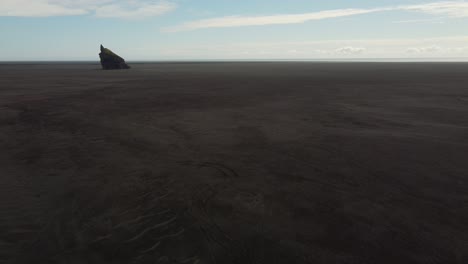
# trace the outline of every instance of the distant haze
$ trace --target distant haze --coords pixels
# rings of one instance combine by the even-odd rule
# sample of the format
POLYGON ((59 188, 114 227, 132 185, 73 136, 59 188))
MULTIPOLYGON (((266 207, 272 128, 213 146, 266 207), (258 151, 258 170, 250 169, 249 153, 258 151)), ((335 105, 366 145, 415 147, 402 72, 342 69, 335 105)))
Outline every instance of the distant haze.
POLYGON ((248 60, 252 59, 329 60, 373 60, 382 58, 389 59, 426 60, 453 60, 468 61, 468 1, 436 1, 414 0, 399 1, 379 0, 339 0, 321 1, 299 0, 257 0, 245 1, 201 0, 194 1, 184 0, 161 1, 147 0, 0 0, 0 61, 64 60, 69 61, 98 60, 99 45, 103 44, 129 61, 182 60, 248 60))

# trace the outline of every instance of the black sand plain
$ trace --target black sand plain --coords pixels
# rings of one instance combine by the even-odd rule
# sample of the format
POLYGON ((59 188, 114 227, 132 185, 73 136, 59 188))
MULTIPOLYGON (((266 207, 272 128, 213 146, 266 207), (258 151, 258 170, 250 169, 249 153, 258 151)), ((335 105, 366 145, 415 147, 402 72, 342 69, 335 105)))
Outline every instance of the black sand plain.
POLYGON ((240 62, 131 64, 132 70, 103 72, 98 64, 0 64, 0 263, 390 263, 468 263, 468 63, 372 63, 240 62))

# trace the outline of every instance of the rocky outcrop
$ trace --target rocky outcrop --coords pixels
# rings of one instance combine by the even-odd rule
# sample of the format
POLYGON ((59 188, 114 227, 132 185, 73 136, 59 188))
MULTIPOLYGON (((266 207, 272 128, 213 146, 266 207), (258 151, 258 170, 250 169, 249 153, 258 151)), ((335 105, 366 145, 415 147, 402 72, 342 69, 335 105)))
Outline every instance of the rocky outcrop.
POLYGON ((104 48, 101 44, 100 48, 101 52, 99 54, 102 67, 102 69, 106 70, 119 69, 129 69, 130 67, 125 62, 125 60, 110 50, 106 48, 104 48))

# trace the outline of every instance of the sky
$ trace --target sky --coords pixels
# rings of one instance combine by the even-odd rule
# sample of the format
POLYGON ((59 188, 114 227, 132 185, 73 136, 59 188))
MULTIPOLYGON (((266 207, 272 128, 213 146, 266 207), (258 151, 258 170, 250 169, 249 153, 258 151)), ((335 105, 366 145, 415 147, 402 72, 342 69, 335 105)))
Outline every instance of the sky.
POLYGON ((109 48, 129 61, 148 60, 206 60, 285 59, 299 60, 316 59, 376 59, 380 58, 435 59, 447 58, 468 61, 468 1, 400 0, 326 0, 156 0, 0 0, 0 61, 72 61, 81 60, 86 61, 98 59, 99 44, 109 48))

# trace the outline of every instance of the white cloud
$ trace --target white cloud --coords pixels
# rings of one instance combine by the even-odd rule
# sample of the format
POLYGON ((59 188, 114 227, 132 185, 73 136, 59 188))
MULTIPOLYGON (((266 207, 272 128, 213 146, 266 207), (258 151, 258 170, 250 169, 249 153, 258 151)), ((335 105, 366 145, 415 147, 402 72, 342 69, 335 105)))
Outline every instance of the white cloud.
POLYGON ((188 22, 178 26, 166 28, 162 31, 169 32, 173 32, 193 30, 207 28, 241 27, 242 26, 256 26, 280 24, 293 24, 304 23, 313 20, 319 20, 342 17, 364 14, 387 10, 389 10, 384 8, 385 9, 344 9, 330 10, 310 13, 298 14, 273 15, 267 16, 231 16, 216 18, 199 20, 197 21, 188 22))
POLYGON ((175 9, 176 5, 170 2, 164 1, 157 2, 149 0, 1 0, 0 5, 0 16, 33 17, 67 16, 93 14, 98 17, 134 18, 143 18, 161 15, 175 9))
POLYGON ((386 58, 390 59, 405 58, 410 58, 414 59, 421 58, 450 58, 456 60, 467 60, 468 56, 468 36, 452 36, 450 37, 428 38, 400 38, 378 39, 353 39, 306 41, 284 41, 274 42, 270 41, 260 42, 229 42, 213 44, 203 43, 188 46, 183 43, 172 43, 165 45, 161 45, 156 48, 149 44, 147 49, 152 49, 160 58, 169 59, 187 58, 194 59, 313 59, 339 59, 344 58, 363 59, 386 58), (414 49, 412 53, 408 49, 414 49))
POLYGON ((29 2, 45 2, 49 3, 63 6, 71 8, 78 8, 93 9, 99 6, 110 3, 115 2, 115 0, 26 0, 29 2))
POLYGON ((459 18, 464 17, 468 17, 468 2, 460 1, 447 1, 443 2, 438 2, 430 3, 415 5, 401 6, 397 9, 411 11, 420 12, 432 15, 437 15, 449 17, 459 18))
POLYGON ((348 46, 346 47, 342 47, 335 50, 335 53, 346 55, 351 55, 360 54, 364 53, 366 49, 361 47, 354 47, 348 46))
POLYGON ((166 2, 162 2, 154 4, 139 4, 134 7, 129 9, 117 4, 106 5, 99 7, 95 10, 96 17, 106 17, 129 18, 142 18, 156 16, 164 14, 169 12, 175 9, 176 5, 172 3, 166 2))
POLYGON ((412 23, 417 23, 434 24, 442 24, 444 23, 443 18, 430 18, 428 19, 420 19, 404 20, 400 20, 392 22, 393 23, 397 24, 412 23))
POLYGON ((455 47, 449 48, 446 50, 450 53, 464 53, 468 52, 468 46, 464 47, 455 47))
POLYGON ((300 53, 298 50, 294 49, 290 49, 290 50, 285 51, 290 54, 296 54, 300 53))
MULTIPOLYGON (((84 15, 94 15, 98 17, 141 18, 162 15, 175 9, 177 5, 166 0, 48 0, 0 0, 0 16, 35 17, 61 16, 84 15)), ((437 16, 440 18, 464 18, 468 17, 468 1, 440 1, 436 2, 411 5, 405 5, 366 9, 358 8, 340 9, 298 14, 284 14, 260 16, 228 16, 192 21, 171 27, 163 29, 163 31, 172 32, 192 30, 208 28, 216 28, 250 26, 257 26, 281 24, 291 24, 304 23, 309 21, 352 16, 385 11, 397 11, 414 12, 437 16)), ((434 20, 429 19, 425 20, 419 20, 398 21, 395 23, 429 22, 434 20)))
POLYGON ((441 52, 442 50, 442 48, 438 46, 434 45, 432 46, 422 47, 418 47, 408 48, 406 51, 406 52, 411 53, 432 53, 441 52))
POLYGON ((0 16, 8 16, 31 17, 36 17, 59 16, 80 15, 88 13, 86 9, 78 7, 68 7, 65 5, 60 4, 55 1, 37 0, 3 0, 0 4, 0 16))
MULTIPOLYGON (((415 12, 440 16, 438 17, 459 18, 468 17, 468 2, 462 1, 443 1, 416 5, 404 5, 398 6, 367 9, 347 9, 327 10, 318 12, 298 14, 285 14, 262 16, 228 16, 187 22, 176 26, 165 28, 161 31, 166 32, 173 32, 186 31, 209 28, 222 28, 231 27, 254 26, 272 25, 281 24, 293 24, 304 23, 309 21, 343 17, 379 12, 388 11, 398 11, 415 12)), ((397 21, 397 23, 416 22, 414 21, 397 21)), ((423 22, 421 19, 417 22, 423 22)), ((430 21, 433 22, 432 18, 430 21)))

